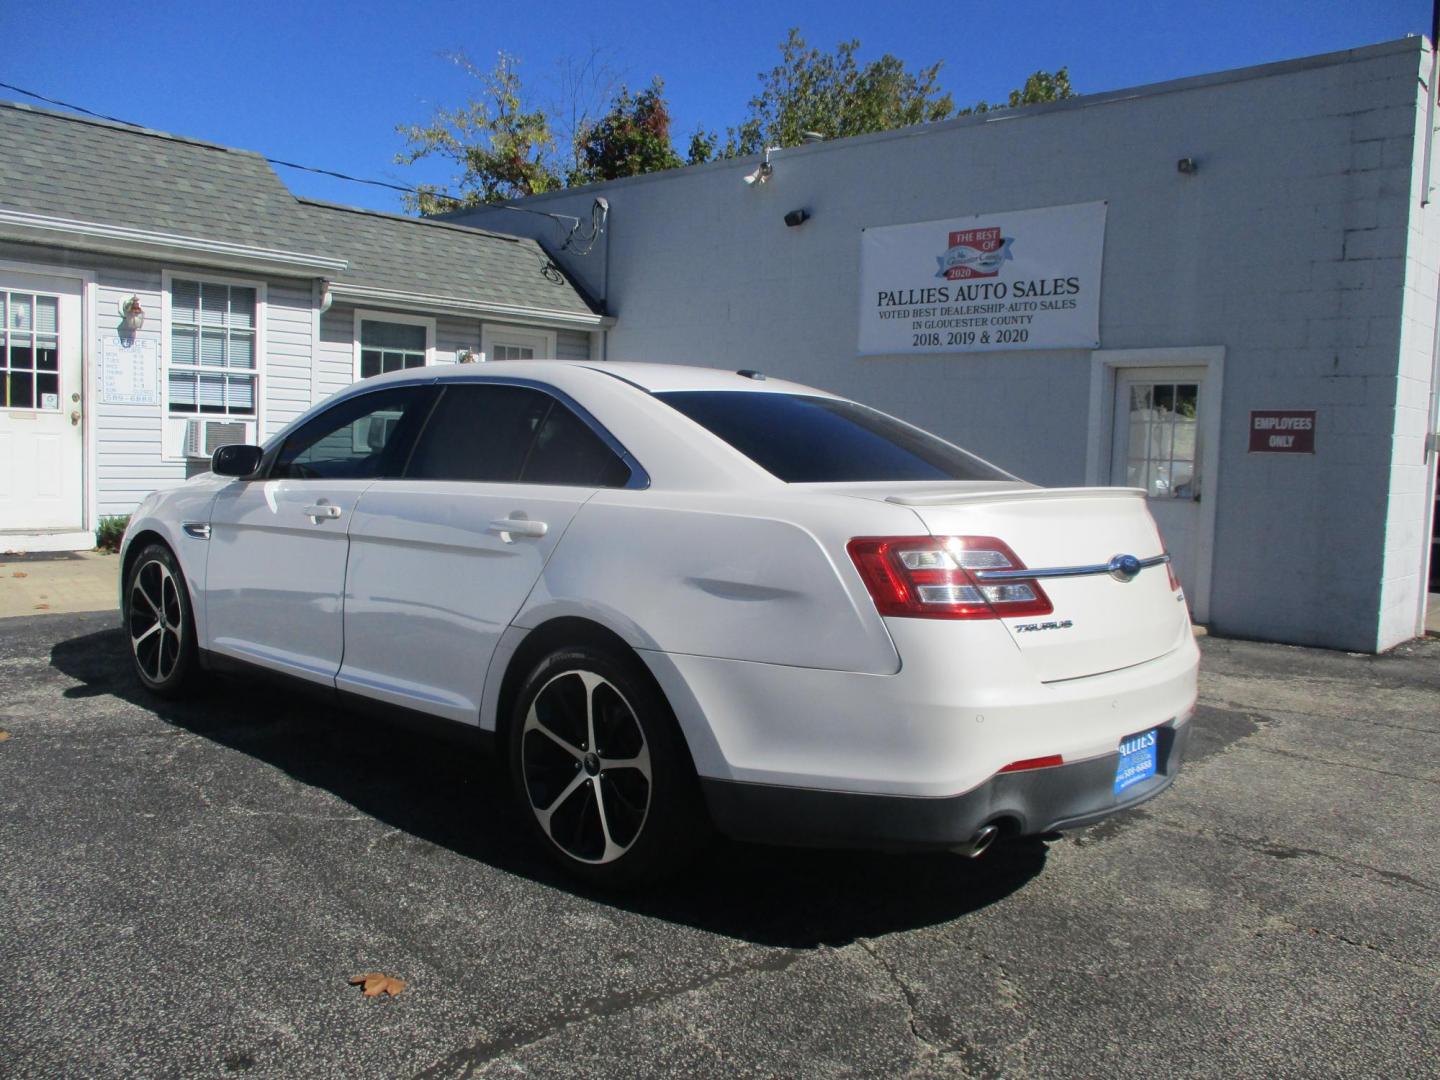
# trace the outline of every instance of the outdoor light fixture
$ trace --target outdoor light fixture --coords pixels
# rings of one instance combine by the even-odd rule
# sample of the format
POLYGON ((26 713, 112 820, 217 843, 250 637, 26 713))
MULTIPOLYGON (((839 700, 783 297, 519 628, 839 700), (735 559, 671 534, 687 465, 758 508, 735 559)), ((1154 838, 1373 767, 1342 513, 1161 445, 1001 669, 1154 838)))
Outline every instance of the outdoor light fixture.
POLYGON ((773 175, 773 167, 770 161, 770 156, 775 147, 767 147, 764 151, 763 160, 753 171, 745 175, 742 179, 745 184, 752 187, 758 184, 763 184, 773 175))
POLYGON ((1198 170, 1198 166, 1196 160, 1190 157, 1185 157, 1178 160, 1176 164, 1178 172, 1185 175, 1194 175, 1198 170))
POLYGON ((123 324, 125 329, 134 332, 142 328, 145 320, 145 314, 137 295, 133 295, 120 303, 120 311, 123 317, 123 324))
POLYGON ((786 226, 791 227, 797 227, 808 221, 810 216, 807 210, 802 208, 791 211, 784 215, 784 221, 786 226))

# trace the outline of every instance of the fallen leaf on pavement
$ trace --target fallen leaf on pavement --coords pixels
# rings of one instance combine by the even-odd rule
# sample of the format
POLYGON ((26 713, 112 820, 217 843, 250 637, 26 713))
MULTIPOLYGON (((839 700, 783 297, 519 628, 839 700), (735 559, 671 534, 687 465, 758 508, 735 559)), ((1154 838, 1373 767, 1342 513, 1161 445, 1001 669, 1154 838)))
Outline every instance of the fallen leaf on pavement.
POLYGON ((21 572, 17 571, 12 573, 12 577, 17 578, 25 578, 29 575, 25 572, 21 572))
POLYGON ((374 997, 383 994, 391 996, 396 996, 408 987, 405 981, 391 977, 382 973, 373 972, 365 974, 354 976, 349 979, 350 985, 363 985, 363 996, 368 997, 374 997))
POLYGON ((10 739, 12 737, 11 733, 3 729, 0 729, 0 742, 10 739))
POLYGON ((51 605, 42 603, 35 605, 35 610, 48 610, 51 605))

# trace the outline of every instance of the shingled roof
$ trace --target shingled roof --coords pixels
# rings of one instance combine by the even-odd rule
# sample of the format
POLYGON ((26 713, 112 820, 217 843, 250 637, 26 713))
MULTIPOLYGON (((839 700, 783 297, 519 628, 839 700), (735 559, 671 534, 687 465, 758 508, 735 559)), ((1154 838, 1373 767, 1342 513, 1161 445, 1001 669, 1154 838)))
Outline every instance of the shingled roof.
POLYGON ((443 298, 481 297, 493 303, 577 314, 591 314, 593 309, 535 241, 448 223, 379 213, 301 198, 299 204, 307 219, 306 246, 345 258, 351 267, 337 277, 344 283, 390 289, 443 298))
POLYGON ((42 215, 236 243, 259 248, 293 250, 303 221, 296 200, 261 155, 153 131, 0 101, 0 206, 42 215))
MULTIPOLYGON (((105 233, 103 250, 116 251, 134 243, 134 254, 151 254, 136 237, 141 233, 232 245, 258 253, 297 253, 293 274, 332 278, 338 293, 342 284, 402 298, 418 306, 432 299, 460 307, 498 307, 596 322, 597 312, 535 241, 451 224, 295 198, 261 154, 112 122, 0 101, 0 220, 8 237, 28 229, 43 232, 43 242, 96 248, 97 243, 80 229, 45 231, 45 219, 96 226, 105 233)), ((207 262, 202 247, 196 246, 186 261, 207 262)))

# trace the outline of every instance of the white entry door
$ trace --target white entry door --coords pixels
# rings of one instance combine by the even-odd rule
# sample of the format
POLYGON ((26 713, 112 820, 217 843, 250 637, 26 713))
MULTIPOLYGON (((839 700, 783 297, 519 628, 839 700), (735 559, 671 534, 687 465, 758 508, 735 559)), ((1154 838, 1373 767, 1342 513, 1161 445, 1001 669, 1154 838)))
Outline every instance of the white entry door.
POLYGON ((1173 560, 1180 582, 1194 609, 1201 542, 1201 502, 1205 495, 1200 416, 1206 370, 1202 367, 1123 368, 1116 373, 1112 448, 1111 483, 1145 489, 1149 506, 1173 560))
POLYGON ((84 523, 81 313, 82 283, 70 279, 36 275, 0 274, 0 531, 21 532, 80 530, 84 523))

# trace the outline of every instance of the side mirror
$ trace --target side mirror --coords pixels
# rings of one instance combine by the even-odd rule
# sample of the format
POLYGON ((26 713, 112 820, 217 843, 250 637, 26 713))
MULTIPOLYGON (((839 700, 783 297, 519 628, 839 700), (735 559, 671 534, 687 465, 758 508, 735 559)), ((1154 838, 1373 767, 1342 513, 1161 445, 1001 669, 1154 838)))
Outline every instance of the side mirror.
POLYGON ((262 461, 263 451, 261 447, 247 444, 231 444, 217 448, 212 457, 211 471, 216 475, 240 478, 249 477, 257 471, 262 461))

